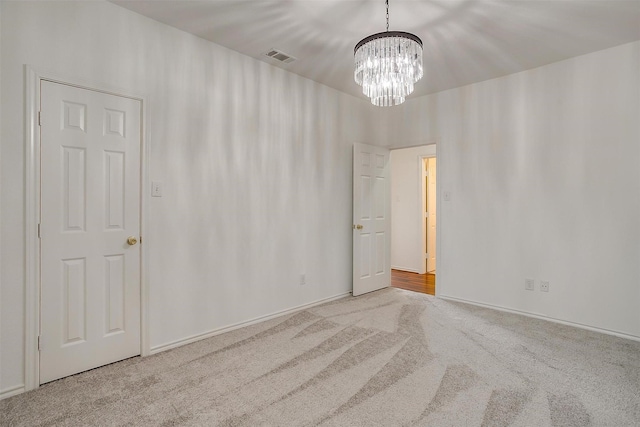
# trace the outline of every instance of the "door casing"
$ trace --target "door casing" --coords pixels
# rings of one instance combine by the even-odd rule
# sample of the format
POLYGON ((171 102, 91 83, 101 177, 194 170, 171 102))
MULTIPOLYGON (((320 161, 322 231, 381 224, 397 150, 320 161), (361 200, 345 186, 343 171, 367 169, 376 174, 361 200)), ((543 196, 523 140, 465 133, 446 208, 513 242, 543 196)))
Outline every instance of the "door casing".
POLYGON ((140 165, 141 182, 140 219, 141 251, 140 272, 141 356, 149 355, 150 351, 148 324, 148 263, 146 235, 146 227, 150 193, 148 171, 148 145, 146 141, 146 98, 138 94, 102 83, 61 75, 31 66, 25 65, 25 216, 25 334, 24 363, 24 390, 28 391, 40 387, 38 339, 40 331, 40 258, 38 228, 40 217, 40 129, 39 122, 40 98, 40 81, 44 80, 108 94, 139 100, 141 104, 140 165))

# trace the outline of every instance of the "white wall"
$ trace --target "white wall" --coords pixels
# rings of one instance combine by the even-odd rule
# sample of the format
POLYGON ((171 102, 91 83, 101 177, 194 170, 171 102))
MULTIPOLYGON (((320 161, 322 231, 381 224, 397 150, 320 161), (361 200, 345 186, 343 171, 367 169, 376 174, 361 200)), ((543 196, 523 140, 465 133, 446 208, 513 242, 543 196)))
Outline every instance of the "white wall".
POLYGON ((150 148, 150 179, 164 181, 164 198, 151 200, 148 228, 151 346, 156 347, 220 327, 348 291, 351 285, 351 143, 356 142, 403 147, 421 145, 438 138, 439 188, 451 191, 452 201, 440 203, 438 290, 442 295, 524 311, 640 337, 640 97, 640 42, 629 44, 506 77, 407 101, 403 107, 373 110, 366 100, 356 99, 168 27, 108 3, 0 2, 1 111, 0 150, 0 297, 0 393, 23 384, 24 284, 24 194, 23 63, 147 95, 147 137, 150 148), (551 293, 524 292, 524 277, 551 280, 551 293), (307 273, 307 286, 297 285, 302 269, 307 273))
POLYGON ((438 138, 438 177, 440 190, 451 190, 451 202, 439 201, 438 295, 522 311, 640 338, 640 136, 640 42, 635 42, 505 77, 411 100, 395 112, 388 131, 401 146, 415 145, 415 141, 438 138), (526 276, 536 279, 536 292, 523 290, 526 276), (539 280, 550 280, 550 293, 539 292, 539 280))
POLYGON ((436 146, 434 144, 423 146, 394 150, 390 151, 391 174, 391 268, 424 274, 425 270, 424 249, 424 238, 422 204, 423 195, 421 182, 422 166, 422 157, 436 155, 436 146))
POLYGON ((24 309, 24 155, 24 64, 82 79, 100 82, 147 96, 147 139, 150 149, 150 178, 164 182, 163 197, 151 199, 145 241, 149 253, 150 325, 151 348, 156 348, 197 334, 347 292, 351 290, 351 177, 352 143, 357 142, 380 144, 378 122, 368 102, 341 93, 104 2, 57 3, 1 2, 2 113, 1 146, 1 270, 0 391, 7 391, 23 385, 24 309), (302 272, 307 274, 307 285, 298 285, 302 272))

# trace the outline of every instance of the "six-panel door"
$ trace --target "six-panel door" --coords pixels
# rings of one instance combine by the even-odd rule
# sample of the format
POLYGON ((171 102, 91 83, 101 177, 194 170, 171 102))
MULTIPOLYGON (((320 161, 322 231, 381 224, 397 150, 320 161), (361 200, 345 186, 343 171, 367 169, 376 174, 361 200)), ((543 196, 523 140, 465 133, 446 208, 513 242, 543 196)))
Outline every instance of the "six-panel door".
POLYGON ((128 237, 140 238, 140 176, 141 104, 137 100, 46 81, 41 82, 41 295, 40 384, 140 354, 140 245, 127 243, 128 237))
POLYGON ((390 286, 390 213, 389 152, 386 148, 371 146, 363 144, 354 144, 353 173, 354 190, 353 195, 354 232, 353 239, 353 295, 355 296, 390 286))

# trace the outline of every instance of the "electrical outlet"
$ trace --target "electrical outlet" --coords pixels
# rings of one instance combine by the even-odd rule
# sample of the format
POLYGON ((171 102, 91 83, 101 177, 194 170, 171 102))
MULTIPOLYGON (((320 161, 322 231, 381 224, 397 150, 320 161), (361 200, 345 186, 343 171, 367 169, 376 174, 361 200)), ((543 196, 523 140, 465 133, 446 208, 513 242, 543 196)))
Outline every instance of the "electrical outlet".
POLYGON ((302 273, 300 276, 300 285, 306 285, 306 274, 302 273))
POLYGON ((525 289, 531 291, 533 291, 535 287, 535 283, 534 279, 527 278, 526 280, 525 278, 525 289))
POLYGON ((541 281, 540 284, 540 290, 543 292, 549 292, 549 281, 541 281))

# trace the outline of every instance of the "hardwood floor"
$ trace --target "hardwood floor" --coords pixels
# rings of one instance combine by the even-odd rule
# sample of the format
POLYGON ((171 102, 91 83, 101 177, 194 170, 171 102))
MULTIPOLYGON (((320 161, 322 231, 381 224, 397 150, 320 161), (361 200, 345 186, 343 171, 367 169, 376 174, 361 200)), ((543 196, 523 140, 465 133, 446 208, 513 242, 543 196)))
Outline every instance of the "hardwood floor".
POLYGON ((417 292, 433 295, 435 295, 435 274, 421 274, 391 269, 391 286, 394 287, 417 292))

